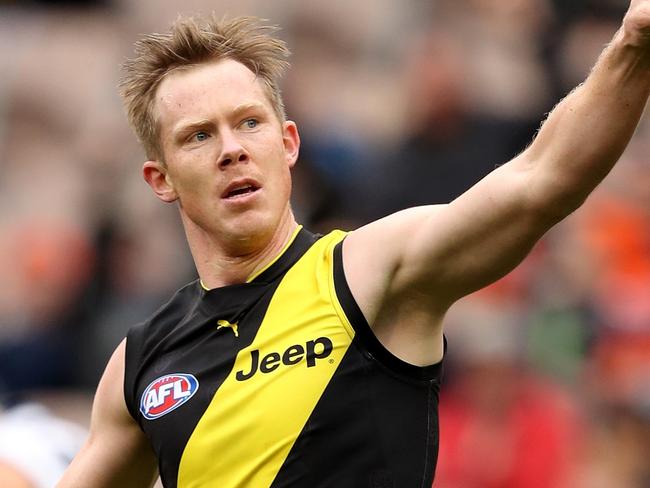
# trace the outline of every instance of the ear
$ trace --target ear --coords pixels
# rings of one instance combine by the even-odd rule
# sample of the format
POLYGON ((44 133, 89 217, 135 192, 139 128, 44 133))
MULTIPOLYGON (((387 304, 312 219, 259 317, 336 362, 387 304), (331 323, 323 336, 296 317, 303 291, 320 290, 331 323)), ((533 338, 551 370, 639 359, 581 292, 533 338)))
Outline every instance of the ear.
POLYGON ((289 168, 292 168, 295 164, 298 158, 300 143, 300 138, 296 123, 292 121, 285 121, 283 125, 283 138, 286 157, 289 168))
POLYGON ((170 178, 165 165, 157 161, 146 161, 143 166, 143 176, 145 180, 153 190, 157 197, 163 201, 169 203, 173 202, 178 199, 178 195, 177 195, 170 178))

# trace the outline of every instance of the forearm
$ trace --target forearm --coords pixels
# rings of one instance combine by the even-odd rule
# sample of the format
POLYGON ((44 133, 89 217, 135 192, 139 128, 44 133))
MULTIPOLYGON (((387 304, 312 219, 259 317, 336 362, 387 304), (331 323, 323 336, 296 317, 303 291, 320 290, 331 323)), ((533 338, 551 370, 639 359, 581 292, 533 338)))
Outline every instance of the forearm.
POLYGON ((644 109, 650 90, 650 66, 648 50, 638 46, 622 27, 602 54, 587 80, 562 101, 550 114, 535 140, 522 156, 532 166, 539 199, 549 205, 554 205, 560 213, 568 213, 578 206, 607 174, 619 158, 633 134, 644 109))

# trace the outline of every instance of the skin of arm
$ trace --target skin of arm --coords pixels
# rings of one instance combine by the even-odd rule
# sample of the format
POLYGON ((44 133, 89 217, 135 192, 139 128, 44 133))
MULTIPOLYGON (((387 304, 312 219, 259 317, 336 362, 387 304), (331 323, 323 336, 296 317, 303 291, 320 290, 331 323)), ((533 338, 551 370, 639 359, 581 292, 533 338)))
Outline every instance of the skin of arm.
POLYGON ((157 477, 156 460, 144 434, 129 413, 125 404, 123 388, 124 374, 124 360, 126 340, 124 340, 115 351, 108 364, 97 389, 93 405, 89 437, 56 488, 73 488, 148 487, 152 487, 157 477))
POLYGON ((354 231, 346 239, 343 252, 344 268, 352 293, 378 338, 395 355, 411 363, 421 365, 434 363, 442 357, 442 318, 454 301, 499 279, 518 265, 545 232, 580 206, 616 163, 633 134, 644 109, 650 90, 650 0, 633 0, 622 26, 600 57, 587 80, 559 103, 546 120, 532 144, 513 160, 495 170, 450 204, 414 208, 399 212, 354 231))

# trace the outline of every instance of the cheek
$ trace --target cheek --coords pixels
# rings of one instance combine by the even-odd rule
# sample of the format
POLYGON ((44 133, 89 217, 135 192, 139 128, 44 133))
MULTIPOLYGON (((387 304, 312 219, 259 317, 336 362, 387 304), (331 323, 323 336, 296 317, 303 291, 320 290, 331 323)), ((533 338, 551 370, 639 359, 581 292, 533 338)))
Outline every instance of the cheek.
POLYGON ((286 185, 287 190, 290 194, 292 187, 292 177, 290 169, 287 169, 285 173, 286 185))
POLYGON ((193 200, 202 199, 206 198, 212 192, 213 184, 213 179, 205 173, 198 171, 185 171, 181 174, 178 174, 173 180, 175 189, 181 201, 188 203, 193 200))
POLYGON ((269 195, 274 203, 273 206, 277 208, 284 207, 285 203, 290 197, 292 185, 292 181, 290 171, 285 167, 280 168, 276 168, 272 178, 272 183, 270 187, 272 190, 269 195))
POLYGON ((283 195, 290 193, 292 185, 291 171, 288 166, 284 165, 278 171, 278 182, 281 189, 283 195))
POLYGON ((270 141, 269 143, 258 148, 256 153, 258 157, 253 157, 254 160, 262 161, 267 163, 265 172, 276 185, 280 184, 284 186, 288 183, 290 185, 291 174, 285 151, 283 145, 278 145, 276 141, 270 141), (268 147, 274 148, 270 152, 268 147))

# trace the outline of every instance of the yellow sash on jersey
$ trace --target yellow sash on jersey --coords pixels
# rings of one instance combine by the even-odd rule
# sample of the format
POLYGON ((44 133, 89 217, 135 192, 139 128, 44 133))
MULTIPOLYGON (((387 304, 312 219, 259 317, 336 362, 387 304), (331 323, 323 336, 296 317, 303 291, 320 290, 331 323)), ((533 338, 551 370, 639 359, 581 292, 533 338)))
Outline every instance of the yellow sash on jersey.
POLYGON ((233 369, 216 393, 187 443, 180 462, 178 477, 178 488, 218 487, 223 488, 264 488, 270 486, 286 459, 293 445, 330 381, 354 337, 354 331, 344 314, 334 292, 332 256, 334 245, 346 235, 336 230, 317 241, 285 275, 278 287, 252 344, 238 353, 233 369))

